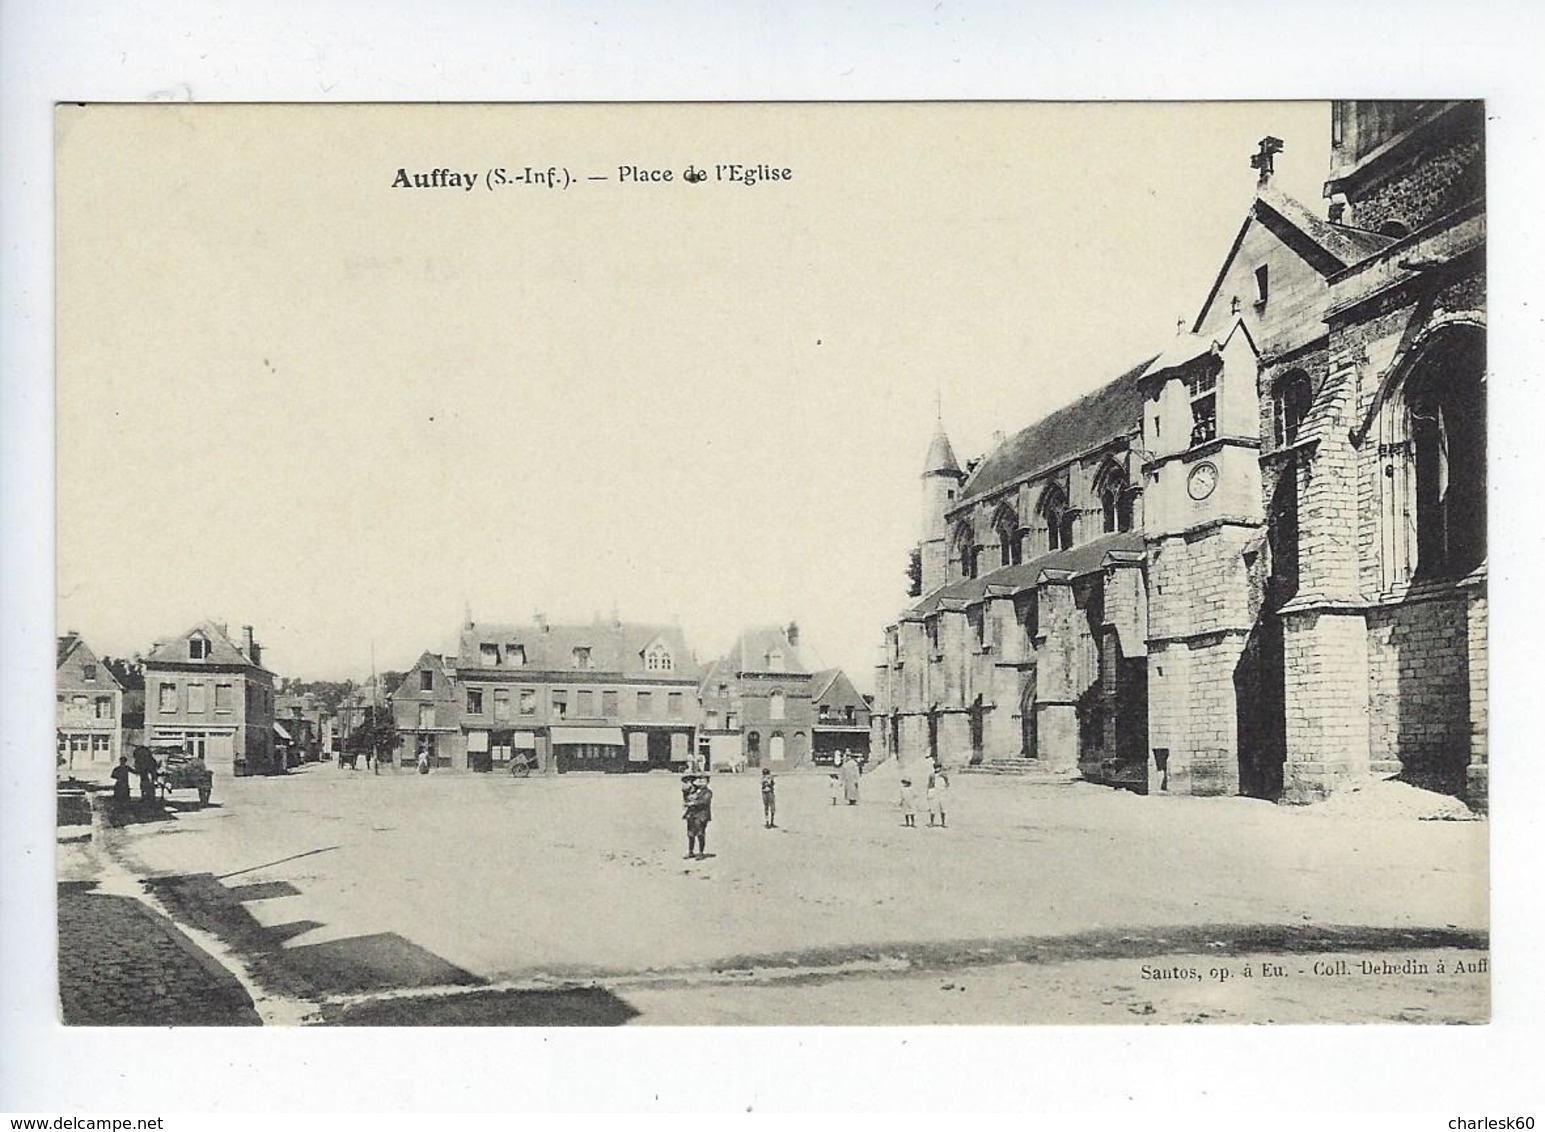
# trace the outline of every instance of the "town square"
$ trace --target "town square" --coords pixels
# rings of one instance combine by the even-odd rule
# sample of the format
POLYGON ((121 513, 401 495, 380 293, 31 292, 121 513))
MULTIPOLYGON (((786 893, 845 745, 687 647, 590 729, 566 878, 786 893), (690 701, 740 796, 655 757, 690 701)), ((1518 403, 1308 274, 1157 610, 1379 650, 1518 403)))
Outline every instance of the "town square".
POLYGON ((1484 108, 1477 100, 1343 100, 1314 103, 642 107, 576 108, 338 107, 310 117, 275 108, 60 106, 59 621, 54 650, 60 1015, 65 1025, 672 1025, 1483 1023, 1491 1018, 1488 425, 1484 108), (327 208, 298 180, 252 178, 274 160, 329 163, 327 208), (752 194, 711 159, 731 142, 759 179, 752 194), (161 313, 188 287, 209 297, 173 334, 161 313), (905 134, 936 139, 934 174, 916 179, 905 134), (451 192, 398 193, 409 167, 451 192), (92 269, 111 254, 132 286, 92 269), (112 157, 113 208, 95 163, 112 157))

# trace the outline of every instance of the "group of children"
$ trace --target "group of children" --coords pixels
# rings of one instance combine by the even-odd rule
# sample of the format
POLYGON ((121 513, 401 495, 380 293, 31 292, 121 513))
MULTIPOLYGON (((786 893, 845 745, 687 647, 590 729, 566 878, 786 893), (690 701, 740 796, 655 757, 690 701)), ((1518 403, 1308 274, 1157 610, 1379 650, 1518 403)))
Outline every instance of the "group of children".
MULTIPOLYGON (((712 792, 707 774, 693 773, 682 776, 683 817, 686 823, 688 840, 686 859, 706 858, 706 830, 711 818, 712 792)), ((949 775, 941 761, 930 763, 926 784, 926 803, 930 826, 947 827, 947 801, 950 788, 949 775)), ((764 812, 764 828, 776 828, 776 783, 770 768, 763 768, 760 789, 764 812)), ((916 828, 916 815, 919 809, 918 792, 911 776, 900 779, 901 794, 900 799, 904 827, 916 828)), ((832 806, 838 805, 846 795, 844 783, 838 773, 829 775, 832 806)))
MULTIPOLYGON (((948 773, 941 762, 936 761, 931 764, 926 782, 926 802, 930 827, 937 825, 942 828, 947 827, 947 800, 950 787, 948 773)), ((900 803, 903 815, 903 826, 916 828, 916 816, 919 808, 917 789, 911 777, 903 777, 900 782, 901 792, 900 803)))

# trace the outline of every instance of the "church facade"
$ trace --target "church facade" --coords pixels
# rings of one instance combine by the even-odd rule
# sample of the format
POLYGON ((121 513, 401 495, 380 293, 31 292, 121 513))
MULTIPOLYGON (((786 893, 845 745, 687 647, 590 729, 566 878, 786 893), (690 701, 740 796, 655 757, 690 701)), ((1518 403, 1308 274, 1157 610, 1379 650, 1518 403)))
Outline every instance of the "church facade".
POLYGON ((887 631, 876 687, 874 748, 906 763, 932 758, 1159 791, 1316 801, 1371 774, 1394 775, 1486 804, 1485 328, 1483 110, 1477 102, 1336 102, 1333 106, 1328 218, 1287 197, 1270 183, 1276 139, 1262 140, 1257 195, 1194 322, 1161 349, 1084 398, 1030 425, 963 468, 940 425, 923 468, 917 600, 887 631))

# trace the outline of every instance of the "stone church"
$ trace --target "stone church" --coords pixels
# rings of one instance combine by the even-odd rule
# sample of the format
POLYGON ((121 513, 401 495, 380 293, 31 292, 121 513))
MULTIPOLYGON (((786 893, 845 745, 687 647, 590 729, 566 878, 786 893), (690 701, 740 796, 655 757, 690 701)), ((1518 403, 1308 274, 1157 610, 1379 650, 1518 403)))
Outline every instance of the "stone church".
POLYGON ((1479 102, 1341 102, 1332 105, 1332 157, 1322 214, 1272 186, 1276 138, 1261 141, 1257 194, 1193 323, 1108 384, 1009 437, 963 468, 940 424, 924 462, 916 603, 886 630, 874 712, 874 748, 907 764, 927 758, 1181 794, 1241 794, 1303 804, 1371 775, 1392 776, 1487 804, 1484 109, 1479 102))

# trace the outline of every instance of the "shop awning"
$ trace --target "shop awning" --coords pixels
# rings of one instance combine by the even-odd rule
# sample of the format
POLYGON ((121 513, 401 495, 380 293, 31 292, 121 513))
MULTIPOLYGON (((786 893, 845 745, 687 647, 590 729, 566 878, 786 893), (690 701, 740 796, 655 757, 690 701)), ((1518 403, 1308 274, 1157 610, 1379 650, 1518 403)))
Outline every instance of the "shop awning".
POLYGON ((550 731, 552 745, 597 745, 621 747, 625 745, 622 730, 614 727, 553 727, 550 731))
POLYGON ((293 742, 292 736, 277 722, 273 722, 273 728, 277 737, 286 742, 293 742))

